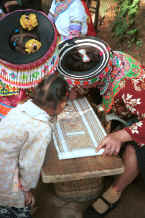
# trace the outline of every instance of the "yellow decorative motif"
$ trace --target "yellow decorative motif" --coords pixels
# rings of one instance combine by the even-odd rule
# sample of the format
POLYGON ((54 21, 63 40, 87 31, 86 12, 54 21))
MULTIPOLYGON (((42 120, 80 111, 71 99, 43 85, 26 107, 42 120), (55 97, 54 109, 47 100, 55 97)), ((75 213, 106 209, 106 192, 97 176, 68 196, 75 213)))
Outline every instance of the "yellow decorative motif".
POLYGON ((37 25, 38 27, 38 22, 36 14, 32 13, 28 15, 25 14, 20 17, 20 24, 22 27, 22 28, 27 30, 30 31, 36 27, 37 25))
POLYGON ((34 53, 38 51, 40 48, 42 44, 40 44, 42 43, 35 39, 31 39, 29 40, 25 43, 25 51, 30 54, 30 53, 34 53))

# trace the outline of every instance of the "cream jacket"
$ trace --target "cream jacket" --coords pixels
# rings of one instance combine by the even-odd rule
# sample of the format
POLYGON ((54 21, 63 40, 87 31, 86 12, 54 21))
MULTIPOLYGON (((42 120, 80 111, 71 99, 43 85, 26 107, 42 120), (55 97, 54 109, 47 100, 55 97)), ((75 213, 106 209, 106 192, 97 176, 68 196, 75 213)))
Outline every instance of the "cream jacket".
POLYGON ((42 110, 37 106, 29 100, 25 103, 16 107, 10 111, 6 117, 0 122, 0 205, 7 206, 11 206, 19 208, 24 207, 24 192, 20 190, 19 183, 19 177, 25 190, 27 191, 36 187, 40 175, 40 171, 43 164, 47 147, 51 140, 51 127, 50 118, 46 112, 42 110))

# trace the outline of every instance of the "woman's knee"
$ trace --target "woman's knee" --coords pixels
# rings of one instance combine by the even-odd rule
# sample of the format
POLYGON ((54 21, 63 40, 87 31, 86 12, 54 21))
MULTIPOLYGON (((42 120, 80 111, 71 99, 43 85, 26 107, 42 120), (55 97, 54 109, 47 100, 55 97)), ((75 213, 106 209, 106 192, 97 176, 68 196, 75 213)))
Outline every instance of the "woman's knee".
POLYGON ((136 156, 136 152, 134 147, 130 144, 129 143, 126 147, 125 151, 129 154, 134 155, 136 156))

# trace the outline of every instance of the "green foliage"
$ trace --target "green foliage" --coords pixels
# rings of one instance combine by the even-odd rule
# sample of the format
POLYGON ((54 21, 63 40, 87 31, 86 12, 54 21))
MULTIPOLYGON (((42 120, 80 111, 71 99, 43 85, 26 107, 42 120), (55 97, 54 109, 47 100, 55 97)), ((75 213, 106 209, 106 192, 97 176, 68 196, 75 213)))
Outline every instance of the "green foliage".
POLYGON ((142 47, 143 43, 143 41, 141 40, 137 40, 136 43, 137 48, 138 47, 142 47))
POLYGON ((114 34, 113 35, 118 38, 119 41, 127 40, 129 43, 130 45, 130 42, 136 42, 137 40, 138 30, 135 23, 136 15, 139 9, 139 4, 140 0, 116 0, 117 4, 116 11, 116 16, 114 21, 113 24, 112 30, 114 34))

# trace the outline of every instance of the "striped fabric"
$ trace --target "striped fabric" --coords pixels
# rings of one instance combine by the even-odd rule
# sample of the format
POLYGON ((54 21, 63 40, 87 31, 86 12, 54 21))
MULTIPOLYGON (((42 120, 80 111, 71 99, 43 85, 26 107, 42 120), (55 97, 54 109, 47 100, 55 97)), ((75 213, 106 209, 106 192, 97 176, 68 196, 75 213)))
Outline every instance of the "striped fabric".
POLYGON ((10 106, 6 104, 0 102, 0 119, 4 118, 12 108, 15 108, 12 106, 10 106))

